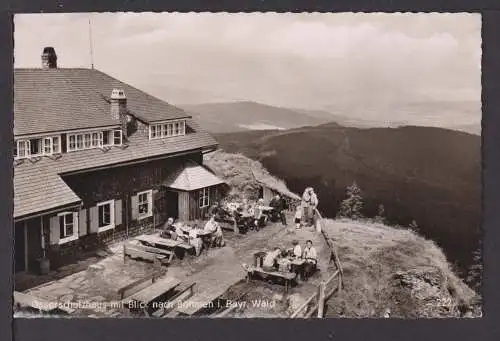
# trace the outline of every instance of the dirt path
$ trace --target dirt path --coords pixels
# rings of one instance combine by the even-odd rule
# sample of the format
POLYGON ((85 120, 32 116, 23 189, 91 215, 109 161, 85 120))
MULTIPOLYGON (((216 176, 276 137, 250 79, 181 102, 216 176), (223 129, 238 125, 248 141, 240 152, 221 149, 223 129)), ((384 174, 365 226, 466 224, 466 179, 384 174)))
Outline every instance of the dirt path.
MULTIPOLYGON (((254 252, 270 250, 275 247, 290 248, 294 239, 303 246, 307 240, 311 239, 318 252, 320 272, 313 276, 309 281, 291 289, 288 294, 298 293, 302 296, 309 296, 315 292, 317 283, 323 278, 328 276, 329 250, 321 235, 310 228, 297 229, 293 226, 285 227, 280 224, 272 223, 259 231, 250 231, 245 235, 225 232, 226 246, 222 248, 215 248, 202 253, 199 257, 187 257, 182 260, 176 260, 168 267, 166 276, 172 276, 184 281, 196 281, 196 293, 201 293, 218 288, 220 292, 244 290, 248 292, 245 298, 247 306, 242 312, 245 317, 257 316, 266 317, 276 317, 284 315, 283 306, 276 305, 271 307, 273 301, 280 302, 284 299, 283 294, 283 286, 277 284, 273 285, 260 281, 254 281, 249 285, 239 284, 246 275, 241 265, 245 263, 252 264, 254 252)), ((152 265, 141 261, 129 260, 123 264, 122 243, 117 243, 110 248, 114 254, 94 264, 100 269, 96 274, 91 269, 79 272, 61 279, 33 289, 28 291, 35 296, 53 301, 66 301, 83 300, 95 302, 107 302, 117 288, 125 283, 139 278, 152 271, 152 265)), ((116 308, 108 311, 99 311, 97 315, 113 316, 119 313, 116 308)))

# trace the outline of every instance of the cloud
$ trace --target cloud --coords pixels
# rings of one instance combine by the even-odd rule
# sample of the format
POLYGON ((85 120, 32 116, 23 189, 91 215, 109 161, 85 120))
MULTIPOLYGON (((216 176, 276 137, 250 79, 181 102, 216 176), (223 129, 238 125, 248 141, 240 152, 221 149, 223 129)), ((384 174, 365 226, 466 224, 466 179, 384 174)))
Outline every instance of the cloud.
POLYGON ((481 53, 480 16, 475 14, 399 14, 303 13, 299 14, 253 13, 230 14, 224 13, 107 13, 89 14, 15 15, 15 66, 38 66, 40 52, 44 46, 55 46, 62 66, 90 66, 88 18, 92 17, 95 63, 98 68, 175 103, 187 103, 216 100, 253 100, 275 105, 314 108, 321 108, 339 101, 369 101, 470 100, 480 101, 480 59, 481 53))

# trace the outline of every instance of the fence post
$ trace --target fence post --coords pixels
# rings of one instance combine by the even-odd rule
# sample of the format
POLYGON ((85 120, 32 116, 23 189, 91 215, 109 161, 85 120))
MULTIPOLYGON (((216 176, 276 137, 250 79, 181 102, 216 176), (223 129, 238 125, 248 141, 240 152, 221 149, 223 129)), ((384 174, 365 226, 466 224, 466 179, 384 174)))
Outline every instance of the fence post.
POLYGON ((317 317, 319 318, 323 318, 325 301, 325 288, 326 286, 324 281, 320 282, 320 283, 318 287, 318 313, 317 317))

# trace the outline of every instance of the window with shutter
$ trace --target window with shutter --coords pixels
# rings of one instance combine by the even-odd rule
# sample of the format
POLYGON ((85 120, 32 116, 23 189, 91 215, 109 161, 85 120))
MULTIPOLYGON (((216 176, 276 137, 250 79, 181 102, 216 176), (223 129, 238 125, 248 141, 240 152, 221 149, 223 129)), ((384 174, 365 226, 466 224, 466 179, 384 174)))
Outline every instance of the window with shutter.
POLYGON ((122 200, 116 200, 115 203, 115 226, 120 226, 122 223, 122 200))
POLYGON ((138 197, 136 196, 132 196, 131 199, 131 212, 132 220, 137 220, 138 216, 138 197))
POLYGON ((152 197, 152 190, 147 190, 149 191, 144 191, 137 194, 137 219, 142 219, 153 216, 152 215, 152 206, 153 202, 152 197))
POLYGON ((78 239, 78 212, 62 212, 57 215, 58 220, 59 232, 59 239, 58 244, 62 244, 78 239))
POLYGON ((87 234, 87 209, 81 209, 79 213, 79 219, 78 234, 79 236, 83 236, 87 234))
POLYGON ((57 215, 50 218, 50 228, 49 241, 51 245, 59 244, 60 236, 60 234, 59 217, 57 215))
POLYGON ((98 231, 98 213, 97 206, 96 206, 89 208, 89 216, 90 220, 89 223, 89 233, 97 233, 98 231))
POLYGON ((113 200, 104 202, 97 204, 97 220, 98 232, 102 232, 106 231, 115 227, 115 201, 113 200))

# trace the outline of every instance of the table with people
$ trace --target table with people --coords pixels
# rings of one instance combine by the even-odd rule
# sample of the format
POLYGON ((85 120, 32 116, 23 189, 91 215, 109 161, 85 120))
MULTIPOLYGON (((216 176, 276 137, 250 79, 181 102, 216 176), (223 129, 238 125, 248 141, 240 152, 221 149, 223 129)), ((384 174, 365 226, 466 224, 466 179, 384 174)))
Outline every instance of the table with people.
POLYGON ((292 243, 292 247, 284 250, 279 246, 268 252, 262 251, 254 254, 254 266, 246 268, 249 273, 253 273, 257 272, 267 275, 275 275, 283 278, 287 280, 300 278, 302 280, 307 281, 317 269, 318 256, 311 240, 307 240, 303 249, 298 241, 294 240, 292 243))
POLYGON ((199 224, 195 222, 183 222, 181 221, 175 222, 173 218, 168 218, 159 235, 162 238, 188 244, 194 247, 196 255, 199 255, 203 249, 208 249, 211 247, 221 247, 225 245, 223 234, 220 224, 215 221, 215 216, 213 213, 201 229, 199 224))

